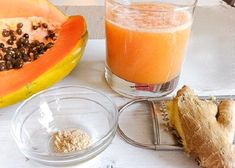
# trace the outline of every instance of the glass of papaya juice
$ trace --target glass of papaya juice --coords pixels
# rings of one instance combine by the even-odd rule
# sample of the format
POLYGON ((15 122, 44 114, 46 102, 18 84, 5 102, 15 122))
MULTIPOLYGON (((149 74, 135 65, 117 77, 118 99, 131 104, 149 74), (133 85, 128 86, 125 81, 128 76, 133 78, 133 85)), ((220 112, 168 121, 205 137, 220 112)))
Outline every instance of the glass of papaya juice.
POLYGON ((117 92, 125 96, 134 98, 147 97, 159 97, 164 96, 170 93, 176 88, 179 78, 186 48, 187 42, 189 38, 193 19, 193 15, 197 0, 167 0, 163 1, 159 0, 153 0, 149 1, 145 0, 106 0, 106 14, 105 18, 106 38, 106 59, 105 78, 110 87, 117 92))

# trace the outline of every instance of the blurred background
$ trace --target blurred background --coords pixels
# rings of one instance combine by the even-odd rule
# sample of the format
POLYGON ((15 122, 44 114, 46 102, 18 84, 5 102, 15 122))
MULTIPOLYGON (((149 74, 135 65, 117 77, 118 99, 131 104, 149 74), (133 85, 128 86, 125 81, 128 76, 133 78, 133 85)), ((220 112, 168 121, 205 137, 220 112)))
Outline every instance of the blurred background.
MULTIPOLYGON (((86 18, 88 26, 89 32, 89 38, 92 39, 100 39, 104 38, 104 4, 105 0, 48 0, 57 6, 64 12, 68 15, 73 15, 80 14, 84 16, 86 18)), ((228 6, 226 3, 221 0, 199 0, 198 3, 198 7, 199 5, 198 11, 200 11, 200 7, 205 8, 210 7, 210 9, 214 8, 215 9, 219 7, 223 8, 228 6)), ((235 0, 227 0, 225 1, 230 1, 234 3, 235 0)), ((197 12, 197 13, 201 13, 201 15, 205 14, 201 12, 197 12)))

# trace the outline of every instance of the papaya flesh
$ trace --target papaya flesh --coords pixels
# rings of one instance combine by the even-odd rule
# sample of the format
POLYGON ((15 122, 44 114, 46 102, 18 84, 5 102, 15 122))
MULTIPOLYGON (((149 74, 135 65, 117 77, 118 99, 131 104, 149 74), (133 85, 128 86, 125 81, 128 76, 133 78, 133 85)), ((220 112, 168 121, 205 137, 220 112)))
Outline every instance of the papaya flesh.
POLYGON ((66 16, 54 6, 46 0, 0 0, 0 18, 8 18, 25 17, 38 16, 43 17, 48 19, 48 21, 58 21, 62 23, 66 21, 67 17, 68 16, 66 16))
POLYGON ((72 71, 79 61, 84 51, 87 39, 87 30, 85 21, 82 16, 72 16, 68 17, 64 15, 46 0, 12 0, 4 1, 0 0, 0 20, 3 20, 7 18, 16 18, 42 17, 48 21, 48 23, 54 23, 59 24, 58 36, 53 47, 40 56, 38 59, 26 64, 21 68, 4 71, 0 71, 0 108, 10 105, 27 98, 33 94, 50 86, 62 79, 72 71), (5 10, 9 5, 13 7, 10 11, 5 10), (26 11, 25 6, 28 6, 26 11))

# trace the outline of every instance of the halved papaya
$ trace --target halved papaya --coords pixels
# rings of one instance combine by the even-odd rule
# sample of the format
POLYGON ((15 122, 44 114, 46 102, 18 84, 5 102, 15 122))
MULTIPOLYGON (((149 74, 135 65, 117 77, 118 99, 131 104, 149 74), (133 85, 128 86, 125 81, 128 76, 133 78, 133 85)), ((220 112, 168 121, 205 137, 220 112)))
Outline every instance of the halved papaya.
POLYGON ((0 107, 4 107, 13 104, 30 96, 33 94, 50 86, 62 79, 72 71, 79 61, 84 51, 87 39, 87 30, 85 21, 82 16, 73 16, 67 17, 63 14, 46 0, 6 0, 0 0, 0 19, 4 19, 9 18, 19 18, 38 17, 42 17, 49 22, 55 22, 60 25, 58 32, 58 36, 52 48, 41 55, 38 59, 26 64, 21 69, 13 69, 5 71, 0 71, 0 107))

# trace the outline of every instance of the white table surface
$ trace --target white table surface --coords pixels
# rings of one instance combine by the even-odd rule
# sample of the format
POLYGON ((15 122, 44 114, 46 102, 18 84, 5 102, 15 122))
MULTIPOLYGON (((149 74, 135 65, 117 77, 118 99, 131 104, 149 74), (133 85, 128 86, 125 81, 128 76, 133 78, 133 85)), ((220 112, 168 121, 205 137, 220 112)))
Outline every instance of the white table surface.
MULTIPOLYGON (((179 86, 183 84, 188 84, 198 90, 214 88, 221 90, 223 93, 230 94, 235 85, 235 78, 234 74, 235 70, 235 56, 234 52, 235 46, 235 34, 230 35, 227 33, 232 31, 235 27, 234 17, 224 17, 230 13, 234 16, 234 9, 230 10, 224 8, 220 9, 216 8, 210 9, 208 8, 210 12, 205 15, 199 12, 196 16, 192 36, 188 47, 187 56, 185 61, 179 86)), ((197 168, 196 163, 182 152, 177 151, 173 152, 159 152, 140 149, 129 145, 122 141, 118 135, 117 135, 110 146, 100 155, 92 160, 82 165, 77 165, 72 167, 79 168, 153 168, 197 168)), ((68 84, 78 84, 92 87, 102 91, 113 99, 118 106, 122 105, 128 100, 114 93, 106 84, 104 78, 105 45, 104 40, 89 40, 84 56, 80 63, 70 75, 55 86, 60 86, 68 84)), ((19 151, 10 134, 10 120, 15 110, 19 104, 0 110, 0 168, 40 168, 46 167, 25 158, 19 151)))

